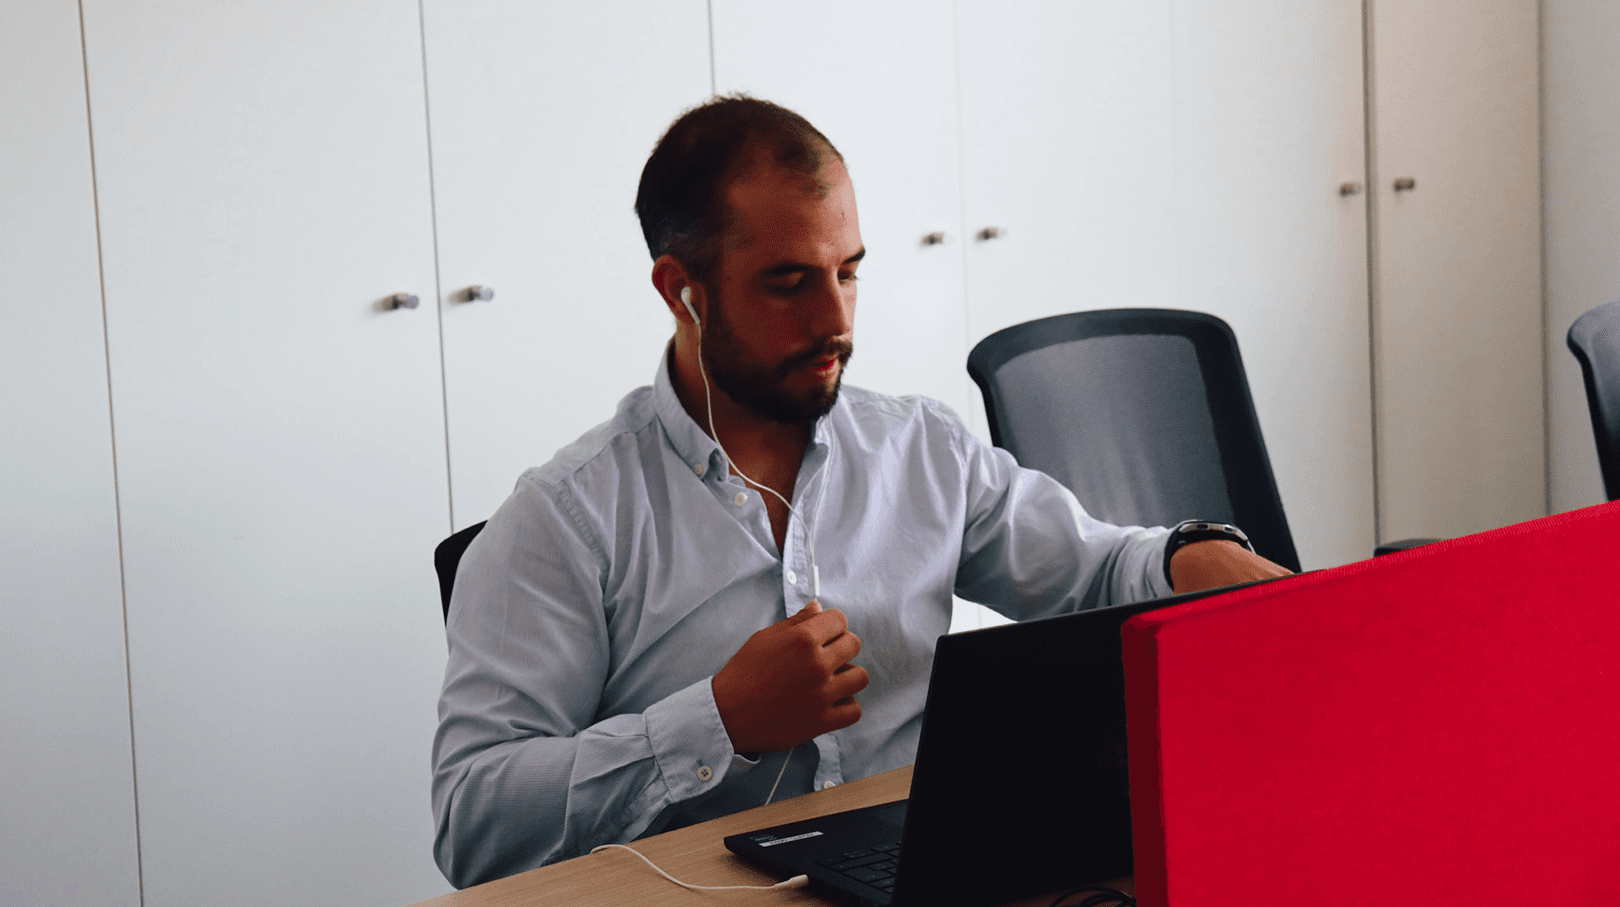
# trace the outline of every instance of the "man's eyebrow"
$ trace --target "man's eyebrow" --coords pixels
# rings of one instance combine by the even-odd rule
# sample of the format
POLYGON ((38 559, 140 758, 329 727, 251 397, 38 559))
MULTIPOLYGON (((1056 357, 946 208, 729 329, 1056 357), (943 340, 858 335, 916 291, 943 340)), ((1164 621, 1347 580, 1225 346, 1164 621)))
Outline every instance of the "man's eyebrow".
MULTIPOLYGON (((782 262, 764 269, 759 274, 764 278, 786 276, 807 271, 813 270, 817 267, 809 264, 794 262, 782 262)), ((856 253, 843 261, 842 264, 847 265, 859 262, 866 256, 867 251, 864 247, 856 253)))
POLYGON ((813 266, 794 262, 785 262, 768 267, 761 272, 762 277, 772 277, 785 276, 811 270, 813 266))

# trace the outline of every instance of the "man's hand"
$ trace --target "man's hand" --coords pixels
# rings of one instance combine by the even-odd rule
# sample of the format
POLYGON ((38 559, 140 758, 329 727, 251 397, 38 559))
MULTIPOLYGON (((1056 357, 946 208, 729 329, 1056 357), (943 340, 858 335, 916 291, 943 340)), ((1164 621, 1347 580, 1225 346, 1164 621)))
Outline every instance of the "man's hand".
POLYGON ((847 618, 838 610, 823 611, 819 603, 812 600, 802 611, 754 634, 713 679, 712 686, 717 707, 736 753, 756 753, 790 749, 819 735, 854 724, 862 714, 854 695, 870 682, 866 670, 850 663, 862 647, 859 639, 847 629, 847 618))
POLYGON ((1275 577, 1291 575, 1290 571, 1246 549, 1235 541, 1216 539, 1189 543, 1178 549, 1172 557, 1169 569, 1174 591, 1179 594, 1275 577))

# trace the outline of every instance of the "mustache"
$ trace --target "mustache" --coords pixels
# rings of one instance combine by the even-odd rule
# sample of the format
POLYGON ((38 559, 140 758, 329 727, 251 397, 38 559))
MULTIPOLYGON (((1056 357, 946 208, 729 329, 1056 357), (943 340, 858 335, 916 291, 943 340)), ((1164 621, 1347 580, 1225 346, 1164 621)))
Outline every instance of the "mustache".
POLYGON ((785 374, 801 367, 818 363, 830 358, 836 358, 845 366, 853 353, 853 341, 835 337, 830 339, 822 346, 793 356, 784 361, 780 370, 785 374))

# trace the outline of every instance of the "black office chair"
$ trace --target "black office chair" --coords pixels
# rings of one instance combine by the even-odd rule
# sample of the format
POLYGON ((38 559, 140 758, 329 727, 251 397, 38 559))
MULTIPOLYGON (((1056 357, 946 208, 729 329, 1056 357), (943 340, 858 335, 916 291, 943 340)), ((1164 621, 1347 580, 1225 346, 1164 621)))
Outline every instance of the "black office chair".
POLYGON ((467 527, 453 534, 436 546, 434 553, 434 564, 438 576, 445 622, 447 623, 450 604, 456 572, 462 557, 472 540, 484 527, 487 521, 483 521, 467 527))
POLYGON ((1224 321, 1205 313, 1152 309, 1115 309, 1072 313, 1040 319, 1001 330, 976 344, 968 359, 968 371, 983 393, 992 441, 1011 452, 1022 465, 1046 472, 1071 489, 1090 513, 1111 523, 1170 526, 1189 518, 1229 522, 1244 528, 1259 554, 1296 572, 1300 565, 1271 468, 1234 334, 1224 321))
POLYGON ((1606 495, 1609 501, 1620 499, 1620 300, 1595 307, 1576 319, 1567 333, 1567 344, 1581 367, 1606 495))

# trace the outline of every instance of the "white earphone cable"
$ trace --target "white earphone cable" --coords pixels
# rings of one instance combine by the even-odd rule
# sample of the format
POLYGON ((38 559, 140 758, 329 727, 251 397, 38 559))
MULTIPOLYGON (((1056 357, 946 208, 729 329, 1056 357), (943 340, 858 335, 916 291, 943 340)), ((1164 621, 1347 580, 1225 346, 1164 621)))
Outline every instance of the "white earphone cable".
MULTIPOLYGON (((700 320, 696 319, 694 310, 694 321, 698 331, 699 348, 697 357, 705 392, 707 421, 709 433, 725 459, 727 467, 732 470, 747 483, 774 496, 805 523, 808 558, 810 567, 811 597, 819 600, 820 592, 819 571, 816 560, 815 537, 815 528, 784 496, 774 489, 753 479, 744 473, 727 452, 714 427, 712 407, 712 392, 704 363, 702 348, 703 327, 700 320)), ((831 470, 832 450, 832 435, 829 430, 828 437, 829 449, 828 458, 821 472, 822 483, 814 514, 818 521, 828 482, 827 473, 831 470)), ((683 301, 690 307, 690 302, 683 297, 683 301)))
MULTIPOLYGON (((683 289, 682 300, 692 315, 698 331, 698 362, 704 385, 708 432, 725 459, 726 465, 747 483, 773 495, 805 523, 812 598, 819 600, 820 592, 819 570, 816 559, 815 526, 793 507, 790 501, 774 489, 749 477, 737 466, 724 447, 713 422, 712 391, 706 370, 702 348, 702 325, 690 303, 689 290, 683 289)), ((819 524, 820 515, 830 477, 833 453, 833 434, 828 431, 828 455, 820 473, 821 483, 813 515, 815 523, 819 524)), ((764 802, 768 804, 772 801, 793 755, 792 749, 786 751, 783 763, 764 802)), ((785 882, 776 887, 796 887, 785 882)))
POLYGON ((666 879, 677 885, 690 890, 710 891, 719 890, 769 890, 799 888, 805 887, 808 883, 808 876, 798 875, 776 884, 760 886, 740 885, 712 886, 696 885, 678 880, 659 867, 643 854, 633 848, 620 844, 604 844, 590 850, 591 855, 606 849, 622 849, 636 855, 666 879))
POLYGON ((780 769, 763 805, 767 805, 772 802, 777 789, 793 756, 793 750, 789 748, 786 752, 784 760, 780 769))

